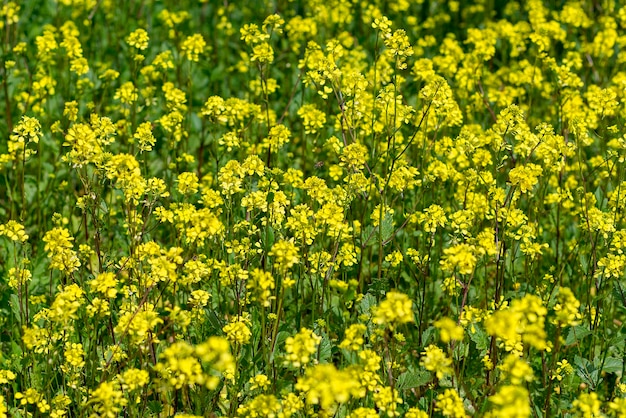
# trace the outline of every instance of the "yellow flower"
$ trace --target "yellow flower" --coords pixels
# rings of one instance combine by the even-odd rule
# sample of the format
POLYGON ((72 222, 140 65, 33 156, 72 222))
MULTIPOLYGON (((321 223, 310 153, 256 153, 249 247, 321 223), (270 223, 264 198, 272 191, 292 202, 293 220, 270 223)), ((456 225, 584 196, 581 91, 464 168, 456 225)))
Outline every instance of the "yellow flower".
POLYGON ((8 238, 13 241, 24 243, 28 240, 28 236, 25 232, 25 229, 23 225, 13 220, 9 220, 6 224, 0 224, 0 236, 4 235, 8 238))
POLYGON ((351 397, 358 395, 358 382, 347 371, 339 370, 332 364, 321 364, 308 368, 305 372, 304 376, 300 377, 295 385, 295 389, 304 393, 305 400, 308 405, 319 405, 321 409, 326 416, 332 416, 336 410, 338 405, 349 401, 351 397))
POLYGON ((117 375, 117 379, 121 384, 124 390, 130 390, 130 391, 146 386, 150 381, 150 377, 148 371, 134 368, 126 369, 123 373, 117 375))
POLYGON ((119 100, 121 103, 130 105, 134 103, 138 98, 138 94, 136 88, 132 82, 129 81, 124 83, 121 87, 117 89, 114 95, 114 99, 119 100))
POLYGON ((128 402, 123 393, 120 389, 118 384, 109 381, 101 382, 98 387, 90 392, 87 404, 94 412, 100 416, 111 417, 117 416, 128 402))
POLYGON ((285 349, 287 353, 285 356, 286 362, 294 367, 306 366, 311 360, 311 356, 317 352, 317 348, 322 339, 321 337, 317 335, 310 329, 303 328, 294 336, 288 337, 285 342, 285 349))
POLYGON ((305 131, 306 134, 316 134, 318 130, 322 128, 326 122, 326 114, 318 109, 315 105, 311 104, 305 104, 298 110, 297 114, 302 118, 305 131))
POLYGON ((568 326, 575 326, 579 324, 582 317, 579 311, 580 303, 570 289, 566 287, 560 287, 558 291, 557 298, 558 303, 553 307, 556 314, 555 320, 561 327, 568 326))
POLYGON ((507 385, 501 387, 496 394, 488 398, 490 402, 494 405, 494 408, 485 415, 488 418, 496 418, 500 417, 515 418, 526 418, 531 416, 531 408, 529 402, 529 395, 528 390, 521 386, 513 385, 507 385))
POLYGON ((420 365, 430 371, 435 373, 438 379, 442 378, 446 375, 452 373, 452 360, 446 356, 443 350, 436 346, 431 344, 422 352, 422 356, 420 360, 420 365))
POLYGON ((444 392, 437 395, 435 406, 435 410, 440 412, 444 417, 461 418, 465 418, 466 414, 464 409, 463 402, 457 391, 453 389, 446 389, 444 392))
POLYGON ((364 335, 366 331, 367 327, 363 324, 352 324, 346 329, 344 338, 339 347, 347 350, 356 351, 362 348, 364 343, 364 335))
POLYGON ((16 377, 15 373, 9 370, 0 370, 0 384, 6 384, 15 379, 16 377))
POLYGON ((576 416, 586 418, 601 417, 601 402, 598 398, 598 395, 594 392, 589 393, 581 393, 576 400, 571 403, 574 408, 576 416))
POLYGON ((181 45, 181 49, 186 58, 191 61, 196 62, 199 60, 199 55, 203 53, 206 46, 206 42, 201 34, 196 34, 189 36, 183 41, 181 45))
POLYGON ((143 29, 139 28, 132 32, 127 36, 126 41, 128 44, 130 46, 140 50, 145 50, 148 46, 149 37, 147 31, 143 29))
POLYGON ((246 324, 244 320, 238 319, 234 321, 229 323, 223 327, 223 331, 226 335, 228 339, 231 344, 246 344, 250 341, 252 334, 249 328, 246 324))
POLYGON ((142 152, 147 151, 151 151, 156 142, 156 138, 152 135, 152 123, 148 122, 144 122, 138 126, 133 138, 137 140, 139 144, 139 150, 142 152))
POLYGON ((178 182, 178 191, 183 194, 193 194, 198 192, 199 188, 199 181, 196 173, 190 172, 186 172, 179 174, 177 182, 178 182))
POLYGON ((447 343, 451 340, 455 340, 459 341, 463 339, 464 333, 463 328, 451 319, 449 318, 443 318, 434 322, 434 326, 440 331, 440 338, 443 343, 447 343))
POLYGON ((108 298, 113 298, 117 295, 117 291, 116 287, 118 283, 118 281, 114 273, 110 272, 104 272, 97 275, 94 279, 89 282, 91 289, 102 294, 108 298))
POLYGON ((423 226, 425 232, 430 233, 434 233, 438 227, 443 227, 447 220, 445 212, 442 207, 436 204, 434 204, 423 210, 423 213, 418 215, 418 220, 423 226))
POLYGON ((513 186, 519 186, 521 192, 526 193, 532 189, 536 185, 538 181, 538 177, 542 174, 542 168, 535 164, 529 163, 531 164, 517 166, 509 172, 509 180, 513 186))
POLYGON ((262 374, 259 374, 252 377, 249 380, 250 386, 250 390, 254 390, 258 389, 265 390, 269 388, 271 383, 269 379, 266 375, 262 374))
POLYGON ((386 296, 386 297, 377 307, 373 308, 374 314, 373 322, 379 325, 384 325, 393 330, 396 326, 414 321, 412 307, 412 302, 407 295, 396 291, 389 291, 386 296))
POLYGON ((269 253, 269 256, 273 258, 277 269, 284 274, 293 266, 299 262, 299 258, 298 251, 295 245, 292 241, 282 240, 275 243, 269 253))
POLYGON ((508 354, 498 367, 503 373, 502 380, 507 379, 514 385, 521 385, 527 382, 532 382, 533 378, 533 371, 529 364, 516 355, 512 354, 508 354))

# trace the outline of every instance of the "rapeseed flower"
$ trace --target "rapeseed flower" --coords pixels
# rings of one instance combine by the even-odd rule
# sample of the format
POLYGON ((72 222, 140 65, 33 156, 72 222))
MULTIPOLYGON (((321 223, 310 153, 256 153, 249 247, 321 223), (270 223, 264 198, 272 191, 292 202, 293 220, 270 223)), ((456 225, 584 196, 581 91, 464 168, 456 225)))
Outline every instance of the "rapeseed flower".
POLYGON ((302 367, 311 362, 311 356, 317 352, 317 348, 322 340, 322 338, 309 329, 303 328, 294 336, 288 337, 285 342, 285 349, 286 353, 285 358, 286 362, 294 367, 302 367))

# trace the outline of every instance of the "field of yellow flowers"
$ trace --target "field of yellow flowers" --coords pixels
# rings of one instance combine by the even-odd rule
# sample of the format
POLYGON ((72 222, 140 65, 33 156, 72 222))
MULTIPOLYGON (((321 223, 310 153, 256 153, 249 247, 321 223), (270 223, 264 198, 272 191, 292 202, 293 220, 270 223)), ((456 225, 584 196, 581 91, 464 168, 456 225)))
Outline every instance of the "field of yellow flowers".
POLYGON ((0 417, 352 417, 626 417, 626 2, 602 0, 539 1, 279 0, 248 2, 173 0, 2 0, 0 12, 0 417))

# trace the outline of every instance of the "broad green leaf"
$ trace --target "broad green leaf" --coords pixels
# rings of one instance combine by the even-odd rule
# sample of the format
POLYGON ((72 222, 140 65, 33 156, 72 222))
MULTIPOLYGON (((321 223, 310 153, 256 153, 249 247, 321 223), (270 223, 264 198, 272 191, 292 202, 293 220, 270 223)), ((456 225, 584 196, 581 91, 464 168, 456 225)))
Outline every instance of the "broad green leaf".
POLYGON ((587 336, 591 334, 590 330, 583 326, 573 326, 569 331, 565 340, 565 346, 569 346, 577 343, 587 336))
POLYGON ((574 362, 576 366, 576 372, 579 377, 587 384, 588 384, 591 390, 595 390, 598 375, 598 371, 593 363, 588 360, 577 355, 574 359, 574 362))
POLYGON ((396 386, 398 390, 403 390, 420 387, 425 385, 431 381, 432 377, 430 373, 424 370, 412 371, 411 370, 401 374, 397 380, 396 386))
POLYGON ((608 373, 614 373, 621 372, 622 370, 623 364, 623 360, 619 358, 611 357, 607 357, 602 368, 602 371, 608 373))

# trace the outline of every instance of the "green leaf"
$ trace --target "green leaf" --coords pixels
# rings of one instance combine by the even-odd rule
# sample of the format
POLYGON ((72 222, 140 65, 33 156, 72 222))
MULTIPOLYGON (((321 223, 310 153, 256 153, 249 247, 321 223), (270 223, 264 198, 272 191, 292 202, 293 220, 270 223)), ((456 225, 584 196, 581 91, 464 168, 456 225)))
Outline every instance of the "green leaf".
POLYGON ((10 303, 11 309, 16 319, 20 319, 20 312, 18 295, 14 293, 15 294, 11 294, 10 299, 10 303))
POLYGON ((477 349, 482 352, 486 352, 488 350, 490 343, 490 338, 488 334, 481 327, 475 326, 475 332, 469 332, 470 338, 475 344, 477 349))
POLYGON ((622 370, 623 364, 623 360, 618 358, 612 357, 607 357, 602 368, 602 371, 608 373, 614 373, 621 372, 622 370))
POLYGON ((569 346, 575 344, 579 342, 587 336, 591 334, 590 330, 583 326, 573 326, 570 330, 565 340, 565 346, 569 346))
POLYGON ((430 373, 424 370, 413 371, 409 370, 409 371, 403 373, 398 377, 397 381, 396 386, 398 390, 405 390, 419 387, 423 386, 427 384, 431 381, 432 377, 430 373))
POLYGON ((618 280, 613 281, 613 293, 615 297, 618 301, 619 301, 616 305, 621 307, 626 308, 626 290, 618 280))
POLYGON ((319 347, 319 362, 322 363, 328 362, 332 355, 332 345, 327 335, 323 335, 323 337, 319 347))
POLYGON ((591 390, 595 390, 596 384, 600 382, 597 381, 598 375, 598 371, 593 363, 586 359, 576 355, 574 359, 574 362, 576 366, 576 374, 587 384, 591 390))
POLYGON ((390 213, 386 213, 383 219, 380 230, 382 239, 383 242, 389 240, 394 232, 393 217, 390 213))
POLYGON ((422 334, 422 344, 425 346, 430 344, 434 341, 435 327, 430 326, 422 334))
POLYGON ((372 294, 368 293, 366 293, 362 299, 359 305, 359 310, 361 314, 366 313, 370 313, 372 307, 377 305, 376 304, 376 299, 372 294))

